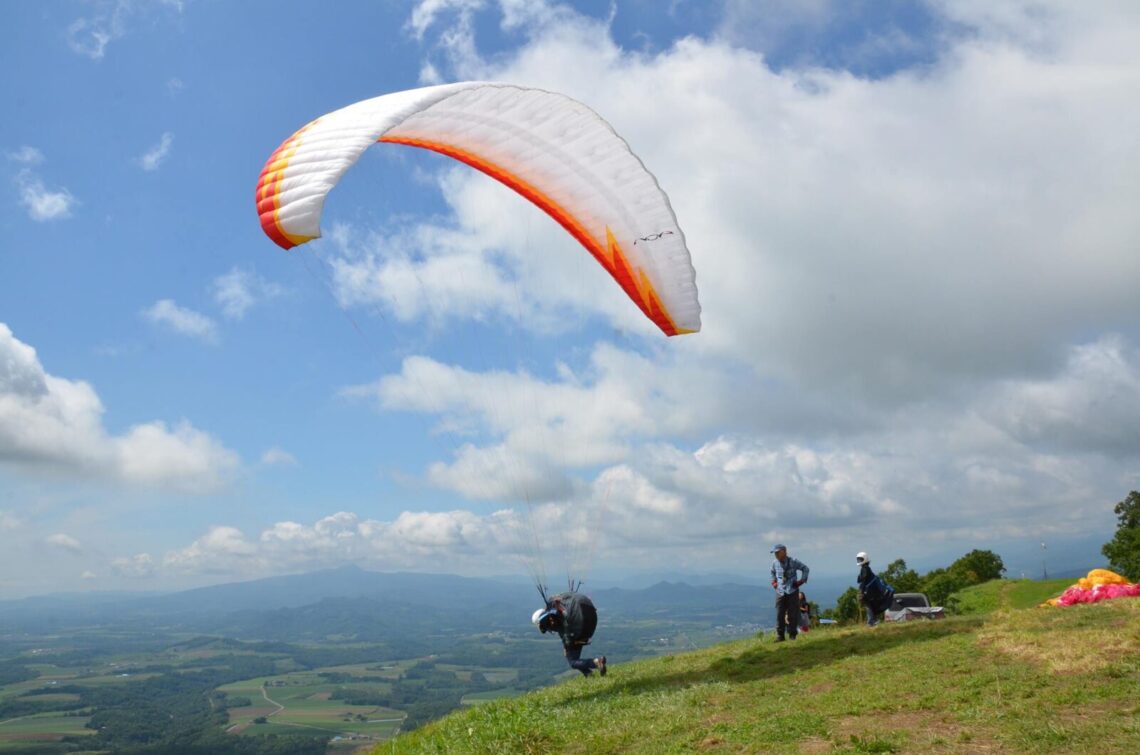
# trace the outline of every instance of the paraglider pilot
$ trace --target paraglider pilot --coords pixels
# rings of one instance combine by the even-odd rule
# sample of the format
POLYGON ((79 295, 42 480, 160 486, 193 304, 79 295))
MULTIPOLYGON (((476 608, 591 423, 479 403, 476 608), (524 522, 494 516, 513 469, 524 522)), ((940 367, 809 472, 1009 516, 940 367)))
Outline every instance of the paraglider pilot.
POLYGON ((600 675, 606 676, 606 656, 582 659, 581 655, 584 647, 588 644, 596 628, 597 622, 597 611, 591 600, 587 596, 572 591, 551 596, 547 599, 545 608, 535 611, 532 617, 532 621, 542 633, 557 632, 563 643, 565 656, 570 667, 579 671, 585 676, 590 676, 593 670, 597 669, 600 675))
POLYGON ((857 579, 859 587, 860 602, 867 608, 867 626, 872 627, 878 623, 879 617, 890 605, 893 600, 894 592, 883 580, 874 573, 870 566, 870 560, 867 552, 859 552, 856 557, 856 562, 860 567, 860 572, 857 579))
POLYGON ((776 556, 771 565, 771 583, 777 594, 776 605, 777 615, 776 619, 777 641, 785 641, 785 633, 794 641, 797 636, 800 619, 800 607, 799 588, 808 581, 809 569, 806 564, 787 555, 786 546, 782 544, 776 544, 770 552, 776 556))

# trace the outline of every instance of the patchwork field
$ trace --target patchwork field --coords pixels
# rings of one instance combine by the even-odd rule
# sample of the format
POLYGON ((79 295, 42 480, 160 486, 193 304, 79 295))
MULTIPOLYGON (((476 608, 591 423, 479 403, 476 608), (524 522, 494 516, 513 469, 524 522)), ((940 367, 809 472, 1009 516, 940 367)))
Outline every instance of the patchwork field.
POLYGON ((377 695, 385 694, 390 691, 390 685, 377 679, 387 675, 391 678, 398 678, 399 668, 379 669, 365 665, 351 665, 256 678, 222 686, 218 690, 232 697, 247 697, 253 705, 229 709, 229 733, 258 736, 274 733, 302 734, 307 733, 328 737, 338 736, 345 739, 375 741, 390 738, 397 733, 405 717, 402 712, 380 706, 350 704, 334 698, 335 691, 347 688, 377 695))
POLYGON ((14 752, 27 751, 29 745, 61 741, 66 736, 84 736, 95 734, 92 730, 84 728, 90 716, 84 715, 63 715, 56 713, 31 715, 0 721, 0 752, 14 752))
POLYGON ((93 735, 94 731, 84 727, 91 718, 87 709, 71 710, 80 699, 80 695, 73 692, 51 692, 55 688, 70 685, 93 687, 121 684, 149 677, 155 674, 132 674, 116 661, 86 665, 56 665, 48 663, 33 663, 28 666, 41 675, 36 678, 0 686, 0 703, 22 700, 30 700, 45 707, 60 707, 58 711, 36 712, 20 715, 0 716, 0 752, 18 752, 44 748, 67 737, 93 735), (31 692, 34 696, 25 698, 31 692))
MULTIPOLYGON (((78 651, 65 639, 53 650, 35 648, 23 651, 24 664, 9 659, 8 663, 23 670, 0 689, 0 752, 62 752, 74 750, 77 743, 63 740, 75 737, 106 738, 86 726, 94 711, 90 699, 129 701, 132 695, 183 695, 163 702, 190 715, 205 695, 213 712, 226 714, 224 732, 234 737, 310 736, 328 741, 329 750, 347 750, 392 739, 400 731, 413 728, 458 706, 514 695, 527 686, 518 669, 437 662, 434 656, 322 666, 306 669, 278 647, 195 636, 160 648, 99 654, 78 651), (230 683, 223 677, 248 658, 247 667, 263 671, 261 675, 230 683), (193 691, 196 680, 214 672, 221 685, 193 691)), ((116 732, 147 725, 145 715, 132 721, 128 713, 113 720, 116 732)), ((131 711, 130 702, 116 702, 120 710, 131 711)), ((308 648, 289 646, 286 650, 304 654, 308 648)), ((351 647, 341 655, 355 654, 351 647)))

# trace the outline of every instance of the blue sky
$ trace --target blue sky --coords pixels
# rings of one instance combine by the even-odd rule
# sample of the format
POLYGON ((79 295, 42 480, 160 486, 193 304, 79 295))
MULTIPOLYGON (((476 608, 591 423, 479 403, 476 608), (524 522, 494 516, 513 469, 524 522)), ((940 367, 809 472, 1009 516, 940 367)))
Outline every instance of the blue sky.
POLYGON ((843 574, 859 549, 931 569, 975 547, 997 549, 1014 573, 1039 571, 1042 540, 1065 566, 1095 566, 1114 525, 1110 506, 1140 485, 1140 254, 1140 119, 1139 13, 1126 2, 1073 11, 1064 3, 913 3, 464 0, 310 3, 302 2, 6 2, 0 133, 0 598, 73 589, 166 589, 340 565, 482 574, 525 574, 529 527, 541 532, 545 562, 602 577, 637 571, 750 572, 765 565, 769 541, 780 540, 823 573, 843 574), (257 175, 272 149, 311 118, 364 97, 466 78, 501 80, 563 92, 592 106, 622 134, 668 192, 693 256, 705 319, 701 334, 664 340, 554 222, 489 179, 434 155, 378 144, 345 177, 325 206, 323 239, 285 254, 262 235, 252 203, 257 175), (512 493, 524 484, 539 493, 528 509, 512 493))

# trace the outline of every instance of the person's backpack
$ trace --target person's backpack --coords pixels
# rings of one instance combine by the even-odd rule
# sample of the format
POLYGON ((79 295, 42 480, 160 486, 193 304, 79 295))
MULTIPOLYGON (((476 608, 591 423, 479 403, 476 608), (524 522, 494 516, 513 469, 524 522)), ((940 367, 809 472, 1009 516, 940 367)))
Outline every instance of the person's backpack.
POLYGON ((866 603, 870 606, 873 606, 876 612, 881 612, 890 608, 894 598, 895 589, 880 578, 877 574, 872 581, 868 584, 867 591, 868 598, 866 603))
POLYGON ((884 595, 890 594, 893 597, 894 590, 884 582, 880 576, 876 575, 871 579, 864 588, 865 601, 867 605, 877 606, 882 604, 884 595))
POLYGON ((880 577, 876 575, 864 585, 863 592, 864 602, 871 604, 876 604, 881 596, 883 589, 883 583, 880 577))

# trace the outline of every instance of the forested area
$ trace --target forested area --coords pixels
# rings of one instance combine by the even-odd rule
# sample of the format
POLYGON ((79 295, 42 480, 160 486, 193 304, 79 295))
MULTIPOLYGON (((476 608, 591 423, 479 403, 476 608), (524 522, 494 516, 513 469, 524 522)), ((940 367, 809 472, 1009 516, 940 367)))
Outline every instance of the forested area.
MULTIPOLYGON (((1006 570, 1001 557, 992 551, 975 549, 956 560, 949 567, 937 568, 921 575, 916 571, 908 567, 905 560, 897 559, 891 562, 884 569, 875 571, 897 593, 917 592, 926 594, 932 605, 940 605, 950 611, 954 610, 952 594, 967 587, 1000 578, 1006 570)), ((841 621, 859 621, 861 608, 858 589, 852 586, 838 598, 835 608, 823 610, 823 616, 841 621)))
POLYGON ((38 674, 16 659, 4 662, 0 662, 0 686, 19 682, 34 678, 38 674))
MULTIPOLYGON (((91 717, 87 726, 97 732, 92 736, 73 739, 74 743, 84 749, 102 749, 116 752, 155 753, 172 751, 230 753, 323 752, 323 742, 309 737, 241 738, 226 735, 223 728, 227 721, 226 704, 237 705, 249 702, 241 699, 228 701, 212 693, 216 686, 251 676, 274 673, 274 661, 266 656, 231 655, 210 660, 218 667, 193 671, 172 668, 156 676, 123 684, 102 686, 64 685, 49 688, 51 694, 68 693, 78 695, 78 700, 62 706, 70 709, 90 711, 91 717)), ((27 695, 8 704, 35 702, 35 695, 27 695)), ((62 709, 60 702, 42 704, 54 710, 62 709)))

